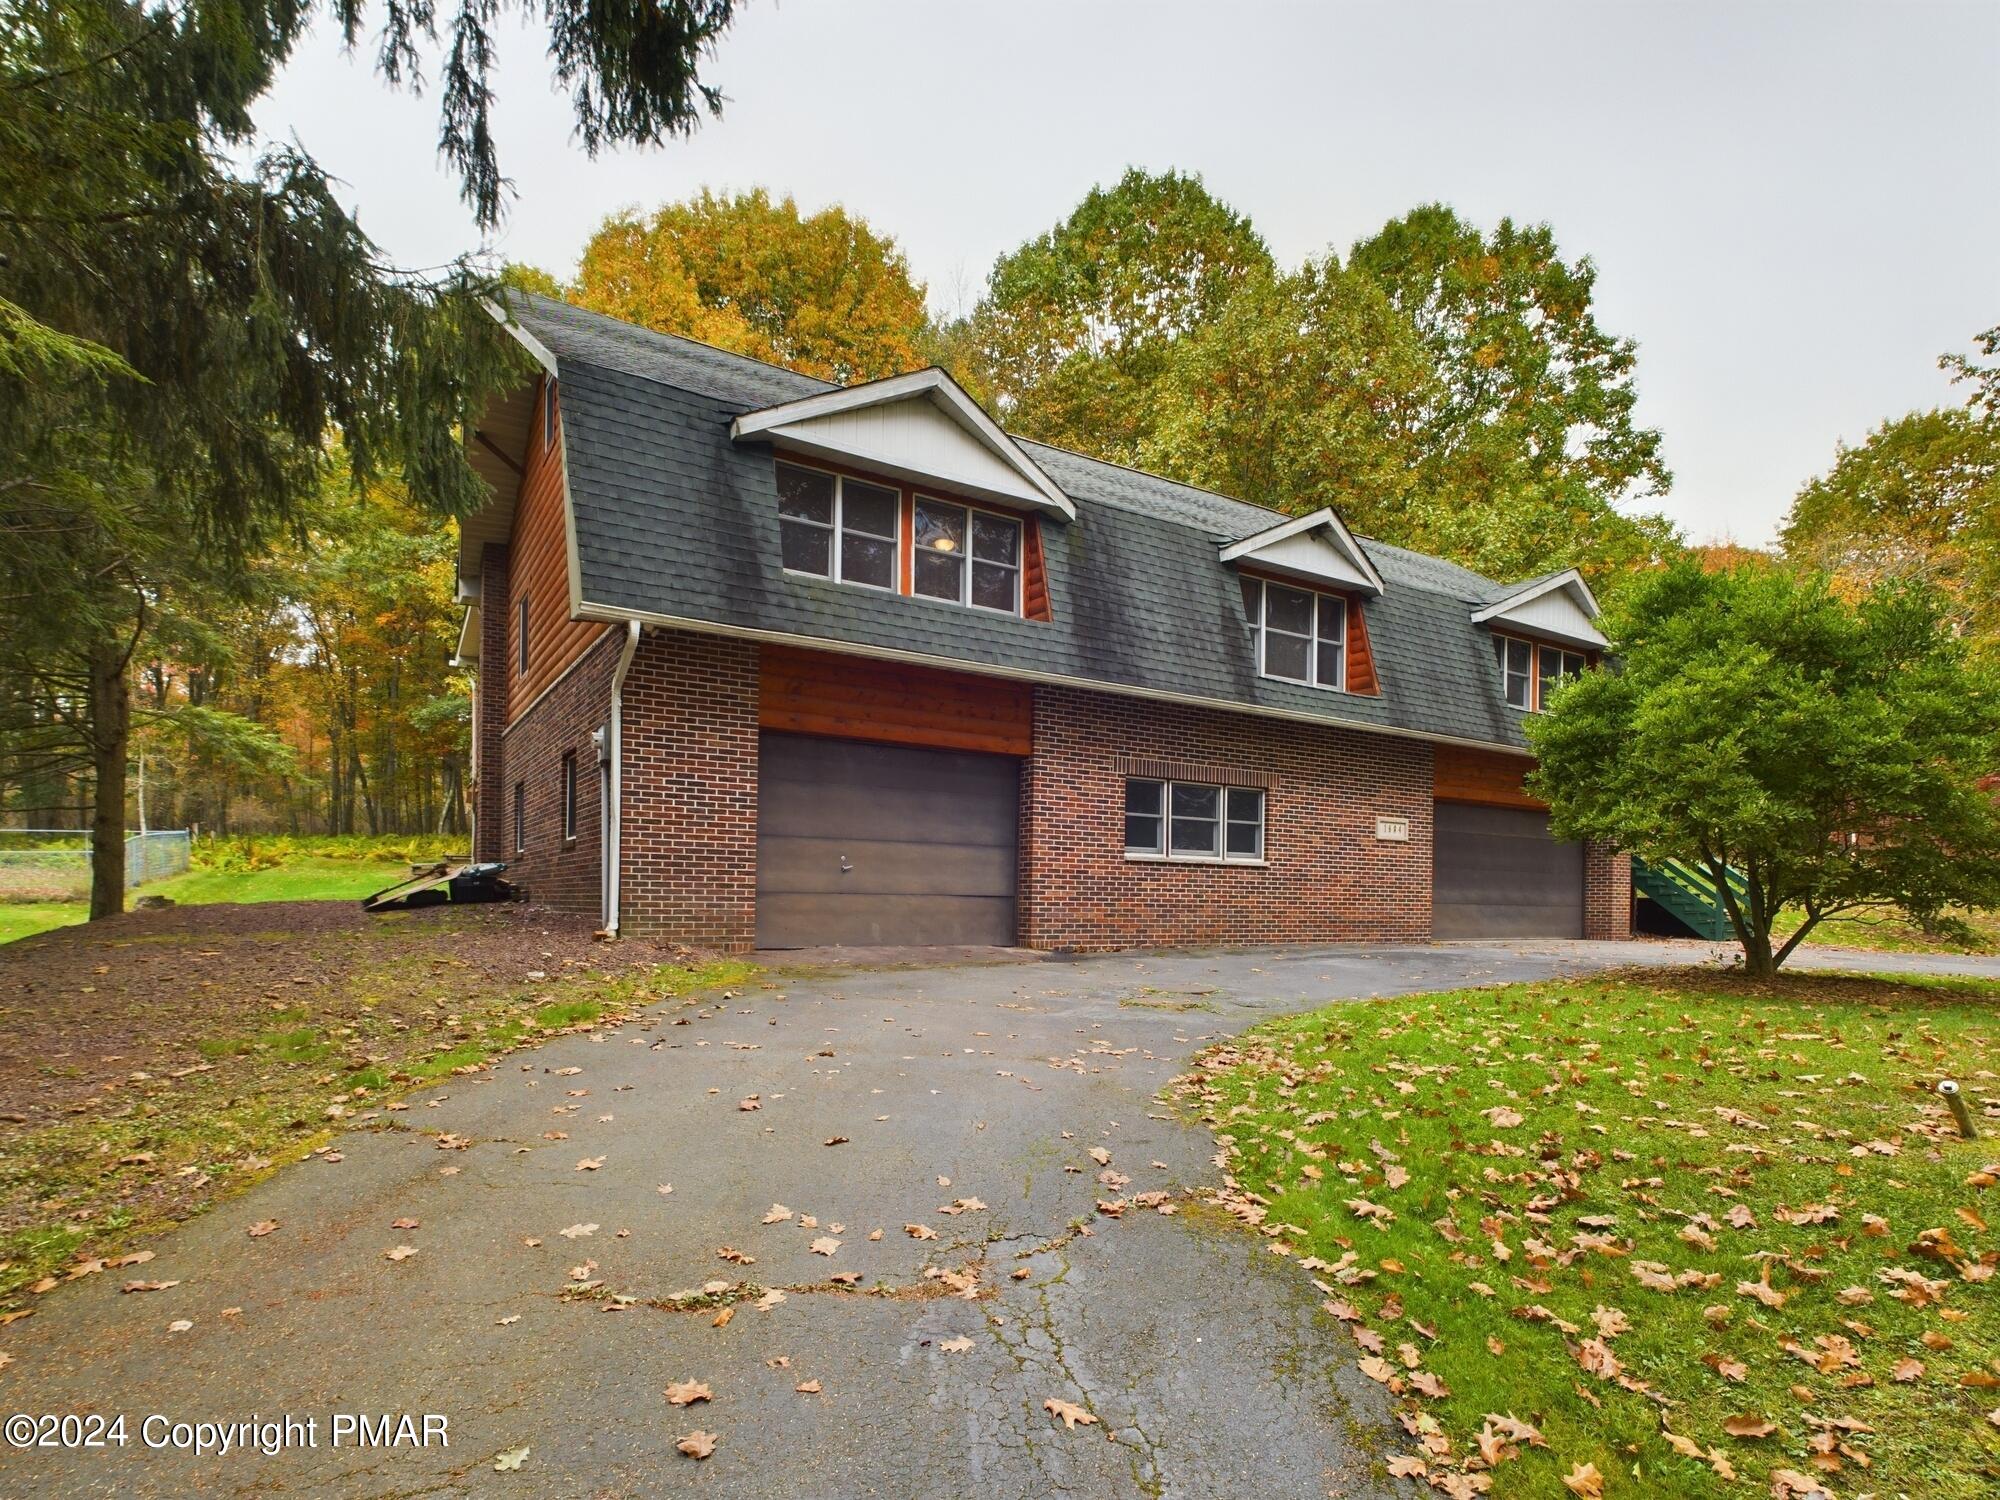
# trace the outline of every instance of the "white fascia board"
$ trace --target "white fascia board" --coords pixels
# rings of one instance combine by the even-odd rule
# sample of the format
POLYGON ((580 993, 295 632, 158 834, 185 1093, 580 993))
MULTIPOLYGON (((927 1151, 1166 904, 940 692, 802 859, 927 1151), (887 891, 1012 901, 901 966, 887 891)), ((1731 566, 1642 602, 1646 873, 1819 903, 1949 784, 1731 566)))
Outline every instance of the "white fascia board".
MULTIPOLYGON (((1327 508, 1308 515, 1291 519, 1277 526, 1225 546, 1220 551, 1221 562, 1264 561, 1264 555, 1292 540, 1322 530, 1326 533, 1323 539, 1346 564, 1352 576, 1344 576, 1330 571, 1319 576, 1378 594, 1386 592, 1383 580, 1336 512, 1327 508)), ((1281 566, 1281 570, 1312 577, 1310 572, 1294 566, 1281 566)))
POLYGON ((551 378, 558 378, 557 359, 550 350, 524 328, 499 302, 490 298, 482 300, 485 309, 529 353, 551 378))
POLYGON ((449 666, 460 667, 478 663, 478 632, 480 616, 480 607, 475 597, 465 610, 453 655, 449 660, 449 666))
POLYGON ((1530 635, 1592 648, 1604 647, 1608 642, 1594 624, 1599 611, 1593 595, 1574 569, 1538 583, 1470 613, 1472 622, 1497 628, 1510 626, 1530 635))
MULTIPOLYGON (((767 438, 836 459, 843 454, 833 445, 815 445, 808 426, 818 419, 907 400, 928 399, 1018 476, 1025 486, 1023 494, 1003 498, 1073 521, 1077 511, 1067 495, 942 369, 932 368, 806 397, 741 415, 732 422, 731 440, 767 438)), ((898 475, 920 481, 925 475, 898 475)))
POLYGON ((1476 624, 1499 617, 1554 591, 1563 590, 1569 593, 1576 603, 1590 618, 1595 619, 1601 612, 1599 605, 1578 571, 1573 568, 1541 581, 1473 612, 1471 618, 1476 624))

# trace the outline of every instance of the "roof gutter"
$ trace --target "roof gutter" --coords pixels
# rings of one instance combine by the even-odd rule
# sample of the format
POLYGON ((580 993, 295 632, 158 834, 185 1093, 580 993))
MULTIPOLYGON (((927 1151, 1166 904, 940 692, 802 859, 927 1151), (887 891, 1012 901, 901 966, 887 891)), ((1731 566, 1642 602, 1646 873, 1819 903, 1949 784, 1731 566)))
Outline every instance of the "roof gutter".
POLYGON ((622 845, 622 705, 623 687, 642 635, 642 623, 635 618, 626 620, 627 632, 612 678, 606 752, 608 766, 605 833, 604 933, 616 938, 620 929, 622 845))

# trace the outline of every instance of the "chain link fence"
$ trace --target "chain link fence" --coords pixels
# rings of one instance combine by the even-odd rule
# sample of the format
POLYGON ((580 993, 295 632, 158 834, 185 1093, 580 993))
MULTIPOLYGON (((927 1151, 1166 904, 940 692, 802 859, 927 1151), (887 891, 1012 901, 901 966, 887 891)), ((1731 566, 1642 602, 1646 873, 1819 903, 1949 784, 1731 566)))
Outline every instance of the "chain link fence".
MULTIPOLYGON (((76 830, 0 829, 0 902, 15 903, 82 901, 88 899, 91 883, 91 856, 88 833, 76 830)), ((151 831, 127 835, 125 882, 127 891, 149 882, 186 872, 190 867, 191 843, 188 831, 151 831)))

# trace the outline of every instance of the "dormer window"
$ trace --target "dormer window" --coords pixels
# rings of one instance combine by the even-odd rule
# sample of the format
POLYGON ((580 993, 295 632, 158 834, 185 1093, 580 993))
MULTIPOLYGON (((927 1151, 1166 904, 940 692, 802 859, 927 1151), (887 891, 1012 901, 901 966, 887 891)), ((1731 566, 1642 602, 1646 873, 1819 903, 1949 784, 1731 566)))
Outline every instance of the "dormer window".
POLYGON ((1012 614, 1020 613, 1022 532, 1020 520, 919 494, 914 500, 912 589, 916 595, 1012 614))
POLYGON ((777 466, 782 560, 787 570, 883 590, 895 590, 900 508, 898 491, 855 478, 780 462, 777 466))
POLYGON ((1320 593, 1254 577, 1243 577, 1242 584, 1246 618, 1254 640, 1261 675, 1333 690, 1346 689, 1347 601, 1339 595, 1320 593))
POLYGON ((1539 711, 1564 679, 1582 674, 1589 661, 1584 654, 1546 643, 1539 643, 1512 636, 1494 634, 1495 661, 1501 671, 1505 700, 1511 707, 1525 711, 1539 711))

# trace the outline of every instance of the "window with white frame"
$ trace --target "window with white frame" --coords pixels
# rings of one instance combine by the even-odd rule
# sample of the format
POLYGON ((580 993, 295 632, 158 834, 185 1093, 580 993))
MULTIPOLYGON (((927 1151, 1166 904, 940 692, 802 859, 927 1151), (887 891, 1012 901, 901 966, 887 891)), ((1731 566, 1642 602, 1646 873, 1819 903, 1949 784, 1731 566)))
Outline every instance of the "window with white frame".
POLYGON ((1262 675, 1334 690, 1345 689, 1347 602, 1342 596, 1316 592, 1251 577, 1241 579, 1246 617, 1262 675))
POLYGON ((1011 614, 1020 613, 1022 537, 1019 520, 931 497, 917 496, 914 501, 912 590, 914 594, 1011 614))
POLYGON ((899 529, 900 496, 895 489, 840 475, 780 462, 777 466, 782 560, 785 569, 877 589, 895 590, 899 529))
POLYGON ((1545 707, 1550 698, 1566 679, 1580 675, 1586 669, 1586 659, 1582 654, 1541 643, 1537 648, 1538 662, 1538 684, 1537 709, 1545 707))
POLYGON ((1526 711, 1539 711, 1563 681, 1587 670, 1588 660, 1584 654, 1545 643, 1535 643, 1518 637, 1494 634, 1495 661, 1501 672, 1505 701, 1512 707, 1526 711))
POLYGON ((1261 862, 1264 856, 1265 793, 1260 789, 1136 778, 1125 782, 1125 852, 1128 858, 1208 861, 1261 862))

